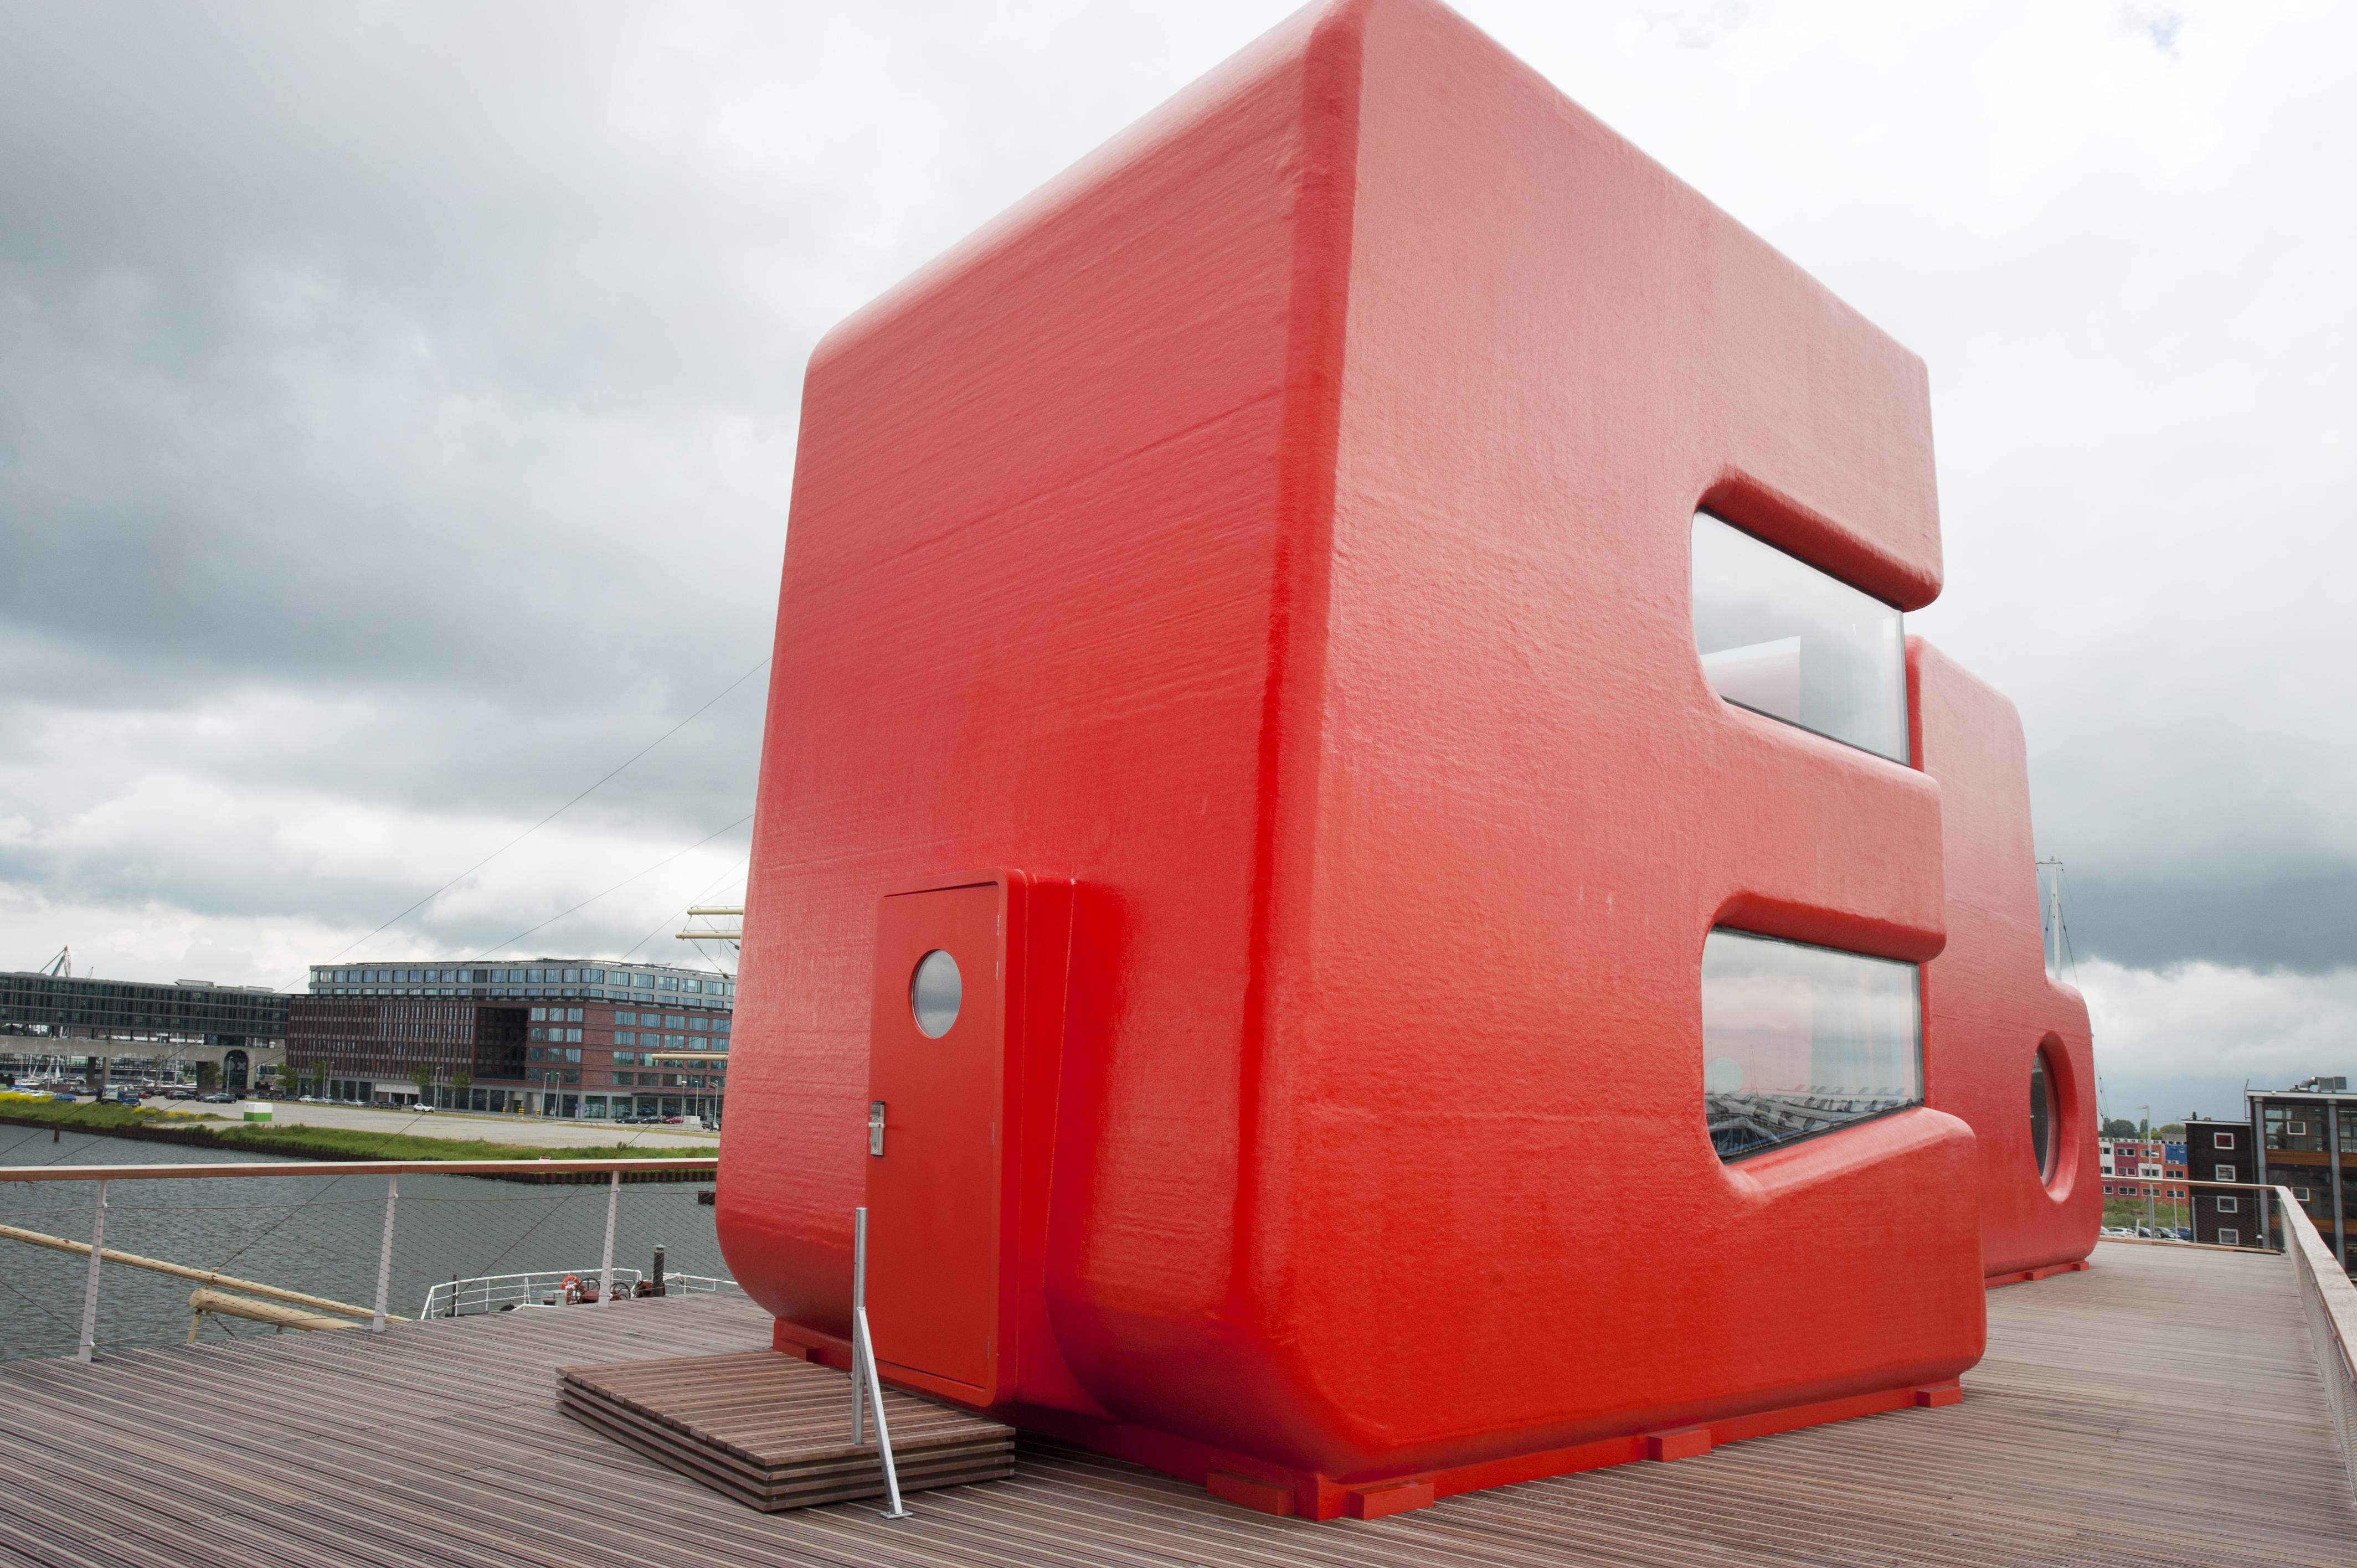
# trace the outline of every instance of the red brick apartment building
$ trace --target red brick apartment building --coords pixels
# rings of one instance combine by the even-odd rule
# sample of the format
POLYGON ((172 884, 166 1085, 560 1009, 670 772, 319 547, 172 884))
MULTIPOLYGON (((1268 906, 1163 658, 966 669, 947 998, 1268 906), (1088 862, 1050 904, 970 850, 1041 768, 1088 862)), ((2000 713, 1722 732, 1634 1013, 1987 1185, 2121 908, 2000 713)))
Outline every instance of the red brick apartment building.
POLYGON ((2103 1191, 2106 1198, 2131 1198, 2181 1203, 2188 1199, 2186 1146, 2182 1141, 2098 1138, 2098 1149, 2103 1191))
POLYGON ((288 1067, 333 1100, 396 1106, 428 1099, 438 1107, 596 1120, 638 1115, 719 1116, 723 1112, 735 983, 726 976, 660 965, 542 959, 511 965, 458 967, 425 961, 315 966, 308 992, 288 999, 288 1067))

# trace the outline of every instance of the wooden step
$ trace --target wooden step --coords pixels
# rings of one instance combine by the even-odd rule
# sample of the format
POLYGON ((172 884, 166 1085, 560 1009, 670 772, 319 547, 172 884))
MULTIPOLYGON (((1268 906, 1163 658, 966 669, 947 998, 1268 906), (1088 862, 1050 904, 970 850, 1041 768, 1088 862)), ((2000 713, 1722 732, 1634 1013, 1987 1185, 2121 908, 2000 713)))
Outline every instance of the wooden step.
MULTIPOLYGON (((851 1385, 846 1374, 771 1350, 560 1369, 559 1408, 578 1422, 753 1509, 774 1511, 884 1496, 883 1477, 871 1423, 865 1444, 850 1443, 851 1385)), ((1007 1425, 888 1387, 884 1399, 902 1492, 1002 1478, 1012 1473, 1016 1432, 1007 1425)))

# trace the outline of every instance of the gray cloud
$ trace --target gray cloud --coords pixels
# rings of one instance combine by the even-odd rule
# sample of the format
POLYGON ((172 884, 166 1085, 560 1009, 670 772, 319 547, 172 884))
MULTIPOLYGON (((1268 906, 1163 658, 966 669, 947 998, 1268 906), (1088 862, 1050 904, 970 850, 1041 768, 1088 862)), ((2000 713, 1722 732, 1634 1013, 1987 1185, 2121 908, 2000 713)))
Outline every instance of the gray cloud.
POLYGON ((2124 882, 2091 875, 2072 877, 2069 925, 2072 946, 2084 956, 2104 958, 2133 968, 2157 969, 2203 959, 2260 970, 2279 968, 2312 975, 2357 964, 2357 869, 2341 868, 2306 875, 2208 881, 2124 882))
MULTIPOLYGON (((699 703, 769 650, 802 360, 825 328, 1274 23, 1284 5, 730 5, 66 6, 0 5, 0 968, 77 940, 129 972, 285 980, 504 841, 699 703)), ((2180 7, 2167 38, 2112 5, 1572 5, 1498 0, 1468 7, 1484 27, 1927 358, 1940 442, 1950 589, 1913 625, 2016 697, 2029 729, 2040 852, 2068 860, 2080 953, 2169 981, 2115 988, 2124 1049, 2236 989, 2227 972, 2328 975, 2357 963, 2357 741, 2341 724, 2345 627, 2357 619, 2357 300, 2344 276, 2357 237, 2357 142, 2336 65, 2357 43, 2347 7, 2180 7)), ((376 948, 457 952, 505 936, 674 852, 748 809, 761 711, 758 679, 579 809, 376 948)), ((732 867, 716 845, 532 940, 536 950, 619 951, 732 867)))

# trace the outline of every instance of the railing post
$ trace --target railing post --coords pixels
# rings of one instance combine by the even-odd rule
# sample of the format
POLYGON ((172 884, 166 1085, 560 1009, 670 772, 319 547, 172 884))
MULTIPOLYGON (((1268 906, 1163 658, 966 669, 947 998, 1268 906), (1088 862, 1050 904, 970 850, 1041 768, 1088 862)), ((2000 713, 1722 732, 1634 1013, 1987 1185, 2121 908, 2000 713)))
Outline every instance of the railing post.
POLYGON ((99 1295, 104 1219, 106 1210, 106 1181, 102 1178, 97 1182, 93 1225, 77 1359, 87 1364, 93 1359, 95 1322, 99 1295))
POLYGON ((880 1458, 886 1483, 888 1506, 882 1518, 901 1519, 911 1516, 901 1501, 880 1386, 866 1316, 863 1306, 856 1311, 855 1318, 856 1360, 863 1360, 866 1370, 866 1391, 872 1405, 880 1458))
POLYGON ((599 1305, 609 1305, 613 1298, 613 1259, 621 1170, 618 1168, 609 1172, 609 1197, 605 1223, 599 1291, 599 1305))
POLYGON ((395 1208, 397 1198, 398 1170, 388 1175, 388 1189, 381 1248, 380 1269, 371 1332, 381 1334, 386 1329, 387 1306, 393 1244, 395 1208))
POLYGON ((864 1341, 858 1327, 864 1317, 867 1210, 863 1205, 855 1208, 855 1247, 853 1293, 853 1320, 851 1380, 853 1399, 851 1441, 856 1445, 864 1441, 864 1341))
POLYGON ((899 1519, 911 1517, 902 1503, 882 1397, 880 1380, 865 1306, 865 1279, 867 1246, 867 1209, 864 1206, 855 1208, 855 1245, 852 1326, 853 1330, 853 1444, 861 1443, 863 1400, 873 1416, 888 1505, 883 1518, 899 1519))

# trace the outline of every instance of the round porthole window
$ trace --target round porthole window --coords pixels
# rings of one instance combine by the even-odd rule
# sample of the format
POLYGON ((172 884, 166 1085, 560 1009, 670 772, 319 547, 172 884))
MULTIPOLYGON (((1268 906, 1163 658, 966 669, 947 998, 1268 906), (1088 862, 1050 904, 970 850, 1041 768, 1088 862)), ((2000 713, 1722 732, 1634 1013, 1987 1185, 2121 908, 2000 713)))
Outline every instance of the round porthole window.
POLYGON ((2030 1128, 2034 1157, 2041 1182, 2050 1184, 2054 1172, 2057 1140, 2055 1132, 2056 1113, 2053 1074, 2046 1050, 2041 1046, 2035 1054, 2030 1081, 2030 1128))
POLYGON ((945 1035, 955 1023, 962 1004, 962 979, 956 962, 947 951, 936 949, 925 954, 916 966, 910 983, 910 1005, 916 1027, 926 1036, 936 1039, 945 1035))

